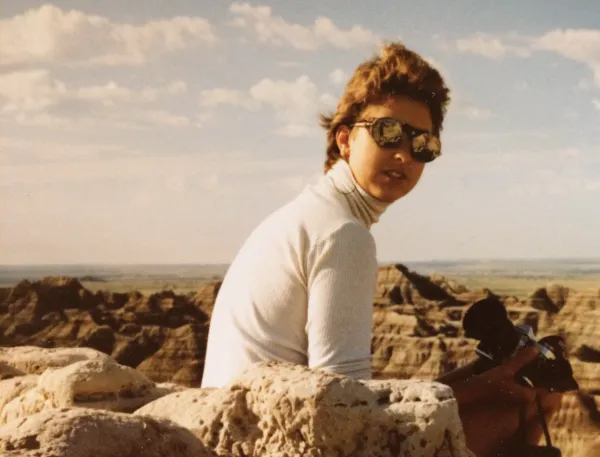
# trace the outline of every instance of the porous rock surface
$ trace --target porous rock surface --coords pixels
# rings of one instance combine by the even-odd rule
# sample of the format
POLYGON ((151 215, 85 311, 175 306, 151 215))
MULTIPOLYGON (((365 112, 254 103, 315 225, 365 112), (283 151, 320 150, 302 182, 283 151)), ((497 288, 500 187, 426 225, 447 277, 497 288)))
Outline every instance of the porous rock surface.
POLYGON ((58 368, 67 366, 78 361, 91 360, 105 360, 109 358, 107 355, 99 351, 89 348, 82 347, 78 348, 42 348, 35 346, 16 346, 18 347, 4 348, 0 347, 0 373, 2 365, 6 366, 23 373, 32 374, 40 374, 48 368, 58 368))
POLYGON ((49 368, 40 375, 31 375, 0 381, 0 425, 47 410, 69 407, 81 407, 121 412, 132 412, 143 405, 176 390, 165 386, 159 386, 134 369, 117 363, 108 357, 104 357, 76 362, 61 368, 49 368))
POLYGON ((600 456, 600 437, 596 437, 591 443, 589 443, 585 450, 585 454, 581 457, 595 457, 600 456))
MULTIPOLYGON (((0 457, 90 457, 177 456, 294 457, 298 456, 325 457, 343 456, 356 457, 472 457, 466 447, 456 402, 449 387, 434 382, 389 380, 356 381, 348 377, 294 365, 269 362, 253 366, 224 389, 200 389, 171 384, 156 385, 144 375, 107 357, 92 357, 58 368, 48 368, 40 374, 24 374, 0 381, 0 457)), ((5 350, 5 356, 16 362, 19 348, 5 350)))
POLYGON ((0 456, 5 457, 170 457, 215 457, 214 453, 208 449, 188 430, 169 421, 143 416, 134 416, 128 414, 81 408, 44 411, 0 427, 0 456))
POLYGON ((165 396, 139 409, 134 415, 148 415, 170 419, 193 431, 205 445, 221 454, 240 456, 305 456, 324 457, 343 456, 386 457, 399 456, 422 457, 446 456, 467 457, 472 455, 466 448, 456 402, 449 387, 437 383, 422 381, 357 381, 347 377, 325 372, 319 372, 299 366, 268 362, 253 366, 225 389, 194 389, 165 396))
POLYGON ((0 381, 5 379, 9 379, 16 376, 21 376, 25 373, 15 368, 14 367, 3 362, 0 362, 0 381))

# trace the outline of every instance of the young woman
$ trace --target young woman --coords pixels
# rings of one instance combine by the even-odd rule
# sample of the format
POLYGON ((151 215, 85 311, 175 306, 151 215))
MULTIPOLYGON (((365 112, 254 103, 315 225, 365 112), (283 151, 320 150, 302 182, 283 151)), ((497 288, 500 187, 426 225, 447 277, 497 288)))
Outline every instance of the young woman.
MULTIPOLYGON (((253 231, 230 266, 219 291, 211 321, 202 387, 224 387, 252 363, 267 360, 290 362, 362 379, 371 378, 372 307, 378 269, 375 243, 369 229, 391 204, 411 192, 418 183, 426 167, 441 155, 440 133, 450 94, 441 75, 416 53, 396 42, 383 47, 382 53, 360 64, 349 81, 333 116, 322 116, 322 124, 327 132, 325 173, 316 184, 308 187, 292 201, 272 214, 253 231)), ((476 377, 454 377, 452 381, 461 409, 471 415, 463 417, 468 445, 480 457, 494 451, 499 443, 514 433, 519 423, 518 408, 534 402, 531 394, 512 380, 515 363, 524 363, 534 355, 527 352, 510 365, 476 377), (481 422, 470 419, 482 412, 470 406, 488 397, 489 390, 496 401, 506 398, 511 401, 510 425, 507 419, 500 430, 474 431, 481 422)))

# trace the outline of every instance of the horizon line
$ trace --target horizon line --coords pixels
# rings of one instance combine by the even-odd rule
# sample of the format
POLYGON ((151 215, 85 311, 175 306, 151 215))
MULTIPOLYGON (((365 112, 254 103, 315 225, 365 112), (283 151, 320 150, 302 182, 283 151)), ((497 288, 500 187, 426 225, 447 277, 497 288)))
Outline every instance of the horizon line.
MULTIPOLYGON (((408 263, 439 263, 480 262, 496 262, 551 261, 600 261, 600 256, 574 256, 572 257, 485 257, 479 258, 475 257, 453 258, 418 259, 390 260, 391 259, 377 261, 379 266, 408 263)), ((233 262, 211 262, 207 263, 197 262, 98 262, 66 262, 64 263, 0 263, 0 268, 15 267, 59 267, 122 266, 211 266, 228 266, 233 262)))

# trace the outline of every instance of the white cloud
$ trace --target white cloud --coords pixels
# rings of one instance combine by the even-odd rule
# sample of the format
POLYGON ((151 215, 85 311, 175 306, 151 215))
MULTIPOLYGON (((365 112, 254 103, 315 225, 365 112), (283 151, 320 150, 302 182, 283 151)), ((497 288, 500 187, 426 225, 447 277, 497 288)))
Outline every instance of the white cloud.
POLYGON ((341 85, 345 83, 348 79, 349 77, 342 69, 338 68, 334 70, 329 74, 329 79, 333 84, 337 85, 341 85))
POLYGON ((0 136, 0 162, 4 166, 37 165, 48 162, 58 163, 71 162, 78 162, 102 159, 120 158, 142 155, 140 151, 119 145, 111 144, 95 144, 91 143, 79 144, 66 140, 56 143, 40 140, 15 137, 0 136))
POLYGON ((281 119, 288 122, 292 122, 306 119, 316 111, 316 103, 318 96, 317 86, 312 82, 308 76, 303 75, 293 81, 263 79, 250 88, 249 92, 252 99, 262 104, 270 105, 281 119))
POLYGON ((140 111, 137 118, 142 122, 160 126, 186 127, 192 124, 190 117, 173 114, 161 109, 155 109, 157 110, 140 111))
MULTIPOLYGON (((595 185, 596 178, 588 171, 600 163, 599 148, 583 146, 579 147, 555 148, 545 147, 545 141, 535 147, 535 140, 526 140, 527 144, 533 141, 533 147, 520 149, 493 146, 500 143, 491 137, 487 146, 478 147, 454 148, 439 165, 428 171, 432 179, 443 179, 448 176, 452 176, 456 179, 464 178, 468 180, 472 176, 486 176, 490 183, 502 183, 502 187, 509 195, 517 197, 528 196, 561 195, 579 194, 599 190, 595 185)), ((504 138, 512 133, 501 134, 504 138)))
POLYGON ((470 105, 460 107, 460 111, 467 117, 474 120, 485 120, 491 118, 493 114, 490 110, 470 105))
MULTIPOLYGON (((116 146, 87 145, 83 144, 77 145, 71 144, 68 149, 74 152, 77 147, 84 152, 76 157, 66 157, 59 161, 52 153, 42 167, 12 159, 0 167, 0 186, 5 187, 17 185, 33 185, 37 186, 55 183, 85 183, 110 180, 125 182, 132 182, 138 180, 155 183, 161 182, 176 175, 179 180, 194 179, 207 179, 213 184, 216 176, 234 175, 239 176, 257 172, 280 172, 302 168, 302 157, 291 158, 283 155, 280 159, 261 159, 255 155, 240 153, 215 153, 147 155, 116 146), (231 167, 231 163, 236 163, 236 167, 231 167)), ((56 144, 49 145, 36 142, 26 146, 31 148, 31 155, 40 158, 40 149, 46 148, 50 151, 62 150, 64 146, 56 144)), ((171 180, 170 187, 178 187, 171 180)))
POLYGON ((247 23, 246 19, 242 17, 235 17, 231 22, 230 20, 229 25, 233 27, 242 28, 246 27, 247 23))
POLYGON ((586 190, 594 192, 600 192, 600 180, 594 180, 596 181, 588 180, 590 181, 586 181, 585 186, 586 190))
MULTIPOLYGON (((485 137, 474 137, 481 144, 476 146, 454 147, 446 153, 439 167, 433 168, 427 172, 440 177, 451 175, 457 177, 479 176, 483 173, 488 173, 501 181, 522 187, 526 184, 532 186, 540 187, 540 182, 543 176, 536 174, 540 166, 559 176, 558 180, 568 179, 583 182, 589 178, 586 171, 600 163, 600 150, 594 147, 568 148, 553 148, 542 146, 548 142, 542 141, 539 147, 523 148, 507 148, 494 146, 515 132, 500 133, 501 138, 496 138, 495 134, 485 137)), ((525 142, 535 144, 535 137, 529 137, 529 132, 525 132, 523 136, 519 135, 525 142)), ((545 186, 553 182, 549 179, 542 182, 545 186)))
POLYGON ((582 176, 578 173, 568 173, 551 169, 540 169, 528 174, 525 180, 511 185, 509 189, 509 194, 516 196, 558 195, 566 195, 574 193, 589 192, 595 192, 600 190, 600 182, 590 180, 582 176))
POLYGON ((315 183, 323 174, 319 172, 315 173, 308 173, 301 174, 293 174, 281 177, 278 177, 268 182, 267 187, 277 189, 295 195, 308 185, 315 183))
POLYGON ((162 96, 167 95, 176 95, 183 94, 187 92, 187 84, 183 80, 178 80, 170 83, 163 87, 151 87, 149 86, 144 88, 141 93, 143 98, 147 100, 153 101, 162 96))
POLYGON ((575 120, 580 118, 580 113, 575 109, 571 107, 566 107, 565 110, 564 114, 564 118, 570 120, 575 120))
POLYGON ((290 23, 280 16, 274 16, 269 6, 258 5, 254 6, 248 3, 236 3, 231 4, 230 10, 238 19, 243 17, 244 21, 239 21, 237 25, 242 26, 242 24, 252 26, 260 41, 280 45, 286 44, 300 50, 316 50, 325 46, 331 46, 343 49, 348 49, 377 44, 380 40, 374 32, 359 25, 355 25, 348 29, 340 29, 330 18, 320 17, 315 20, 311 27, 290 23))
POLYGON ((478 33, 470 37, 456 40, 456 46, 459 51, 467 53, 471 53, 494 59, 501 59, 511 54, 521 57, 526 57, 531 53, 526 47, 515 45, 509 45, 497 38, 483 33, 478 33))
POLYGON ((38 112, 43 110, 54 104, 59 98, 67 95, 68 91, 65 84, 50 78, 48 70, 33 70, 29 71, 16 72, 5 74, 0 74, 0 102, 4 101, 0 111, 5 113, 18 112, 38 112))
POLYGON ((596 84, 600 87, 600 29, 557 29, 547 33, 536 39, 533 46, 535 49, 551 51, 556 53, 568 59, 583 63, 589 66, 594 75, 596 84))
POLYGON ((249 109, 256 108, 256 103, 248 95, 242 91, 224 88, 214 88, 216 89, 202 90, 200 94, 200 105, 206 107, 214 107, 222 105, 240 106, 249 109))
POLYGON ((587 91, 591 89, 593 85, 593 83, 585 79, 582 79, 578 82, 577 89, 583 91, 587 91))
POLYGON ((332 95, 328 93, 323 93, 320 97, 320 102, 321 106, 325 109, 331 110, 335 110, 338 100, 332 95))
POLYGON ((114 81, 99 85, 78 87, 70 87, 64 82, 53 78, 48 70, 33 69, 0 74, 0 120, 26 125, 63 127, 73 125, 90 127, 102 123, 122 128, 142 128, 146 125, 185 126, 190 125, 189 119, 168 113, 164 110, 153 107, 152 103, 162 96, 176 96, 187 88, 181 80, 172 82, 163 87, 148 87, 140 91, 119 85, 114 81))
POLYGON ((314 136, 319 130, 314 126, 310 126, 305 124, 289 123, 283 126, 275 131, 275 133, 285 136, 294 138, 310 136, 314 136))
POLYGON ((245 91, 222 88, 201 91, 200 104, 206 107, 213 107, 221 105, 227 105, 241 107, 248 109, 257 109, 263 107, 270 107, 274 112, 276 117, 283 125, 277 129, 276 133, 294 137, 310 135, 314 132, 317 125, 317 116, 320 109, 331 109, 335 104, 335 100, 329 93, 320 94, 314 82, 307 75, 303 75, 294 80, 275 80, 268 78, 264 78, 245 91))
POLYGON ((114 104, 115 101, 126 101, 131 100, 135 93, 130 89, 121 87, 113 81, 106 83, 108 84, 97 86, 83 87, 75 90, 72 95, 77 98, 94 102, 108 103, 110 105, 114 104))
POLYGON ((520 91, 525 91, 529 90, 529 86, 528 82, 524 81, 521 80, 516 83, 516 89, 520 91))
POLYGON ((299 62, 295 61, 281 61, 276 64, 279 66, 285 68, 296 68, 301 66, 301 64, 299 62))
POLYGON ((594 98, 593 103, 596 108, 596 109, 600 110, 600 99, 595 99, 594 98))
POLYGON ((44 62, 80 63, 102 65, 140 65, 163 54, 178 51, 199 44, 213 44, 216 40, 211 24, 207 20, 200 17, 175 17, 170 19, 150 21, 140 25, 113 22, 107 18, 88 14, 76 10, 65 11, 55 6, 47 4, 37 9, 29 9, 24 14, 0 20, 0 65, 14 65, 44 62))
MULTIPOLYGON (((600 87, 600 29, 556 29, 536 37, 522 37, 511 35, 501 38, 482 33, 478 33, 470 37, 456 40, 455 45, 460 52, 467 52, 498 60, 510 55, 515 55, 521 57, 528 57, 535 51, 546 51, 553 52, 567 59, 582 63, 588 66, 593 73, 596 85, 600 87)), ((589 88, 586 81, 579 83, 580 90, 589 88)))
POLYGON ((184 81, 180 80, 176 81, 174 81, 169 84, 166 88, 167 92, 171 93, 172 94, 179 94, 186 93, 187 91, 187 85, 184 81))

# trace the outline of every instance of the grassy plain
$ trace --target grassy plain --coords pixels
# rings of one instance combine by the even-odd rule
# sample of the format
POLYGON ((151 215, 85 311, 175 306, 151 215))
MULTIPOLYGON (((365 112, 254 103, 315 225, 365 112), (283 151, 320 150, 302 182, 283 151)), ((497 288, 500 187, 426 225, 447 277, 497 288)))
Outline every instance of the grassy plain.
MULTIPOLYGON (((487 288, 497 294, 525 298, 538 288, 553 284, 558 284, 569 287, 579 292, 584 292, 596 295, 600 292, 600 275, 539 276, 511 276, 489 275, 446 275, 446 277, 466 286, 471 290, 487 288)), ((211 280, 205 279, 177 279, 138 278, 126 280, 111 280, 104 282, 82 281, 82 283, 89 291, 106 290, 113 292, 128 292, 137 290, 146 295, 165 290, 171 290, 179 294, 185 294, 196 291, 200 286, 211 280)))
POLYGON ((448 278, 464 285, 472 290, 487 288, 497 294, 513 296, 524 298, 540 287, 544 287, 550 284, 557 284, 568 287, 576 291, 592 293, 595 295, 600 291, 600 275, 577 276, 545 276, 541 277, 535 276, 503 276, 495 275, 457 276, 447 275, 448 278))

